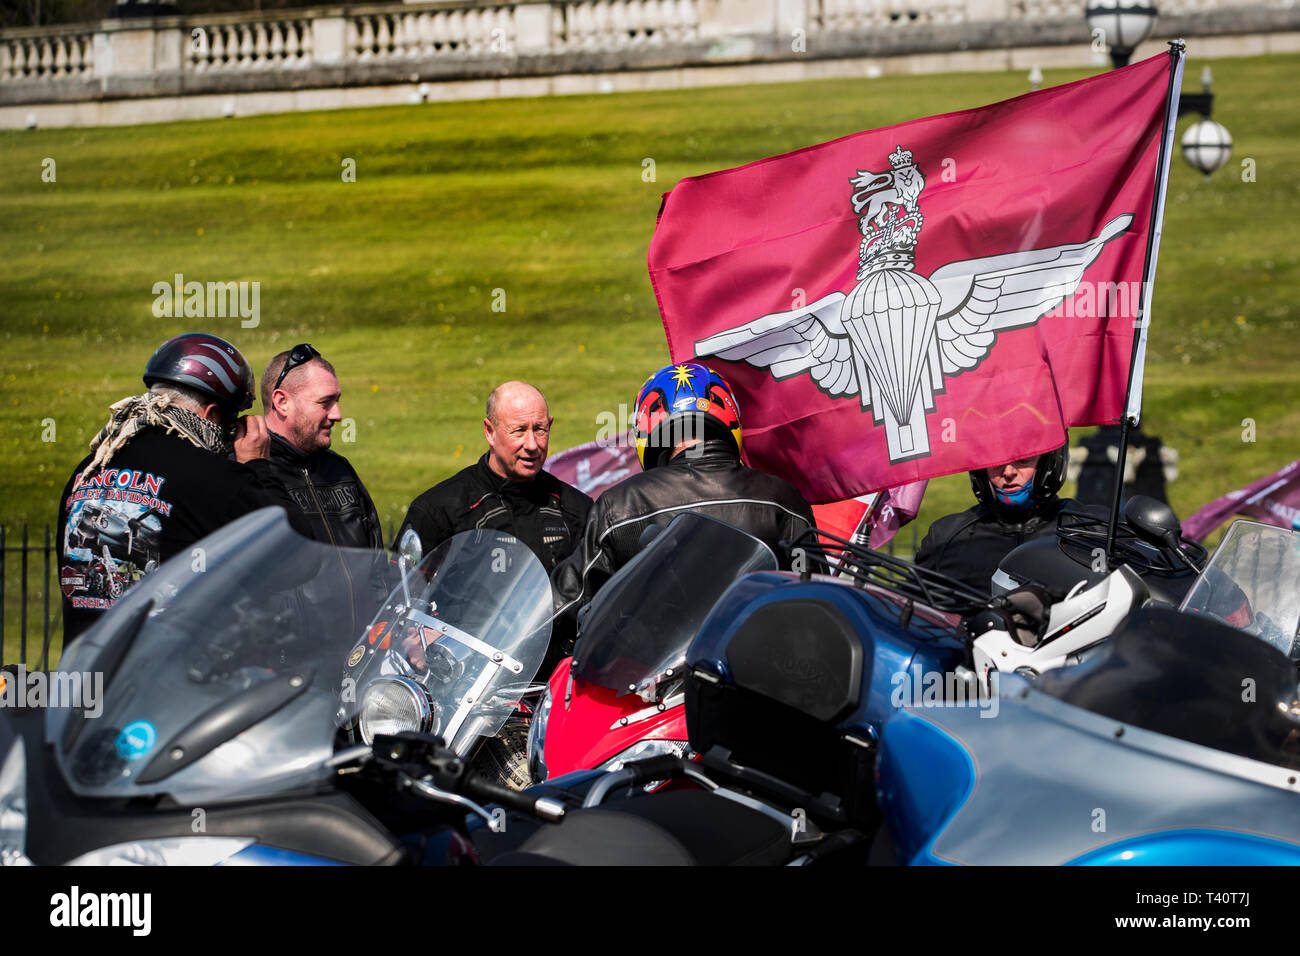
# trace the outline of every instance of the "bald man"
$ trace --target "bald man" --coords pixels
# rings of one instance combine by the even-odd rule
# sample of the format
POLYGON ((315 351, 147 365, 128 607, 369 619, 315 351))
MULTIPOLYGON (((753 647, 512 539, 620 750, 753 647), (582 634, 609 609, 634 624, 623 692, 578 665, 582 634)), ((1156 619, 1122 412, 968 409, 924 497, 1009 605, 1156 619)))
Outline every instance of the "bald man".
POLYGON ((510 532, 540 557, 548 573, 577 547, 592 503, 589 497, 544 470, 552 420, 545 398, 537 388, 525 382, 511 381, 498 386, 487 399, 483 428, 488 450, 477 462, 422 494, 412 504, 397 537, 399 543, 408 527, 418 532, 425 554, 460 531, 485 528, 510 532))

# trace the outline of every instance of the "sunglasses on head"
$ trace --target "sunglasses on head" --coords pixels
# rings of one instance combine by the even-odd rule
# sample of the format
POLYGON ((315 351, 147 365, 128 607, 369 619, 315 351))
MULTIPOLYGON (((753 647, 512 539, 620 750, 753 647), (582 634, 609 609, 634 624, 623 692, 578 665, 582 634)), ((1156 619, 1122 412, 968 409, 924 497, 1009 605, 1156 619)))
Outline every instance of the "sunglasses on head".
POLYGON ((296 346, 292 349, 273 387, 272 391, 279 388, 287 374, 295 368, 322 356, 311 344, 304 343, 296 346))

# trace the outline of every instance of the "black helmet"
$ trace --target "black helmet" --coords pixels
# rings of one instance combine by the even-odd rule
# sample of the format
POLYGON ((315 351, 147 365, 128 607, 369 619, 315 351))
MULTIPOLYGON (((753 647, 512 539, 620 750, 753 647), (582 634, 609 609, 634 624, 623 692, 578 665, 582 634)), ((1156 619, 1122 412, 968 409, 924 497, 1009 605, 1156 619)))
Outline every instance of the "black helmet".
POLYGON ((145 384, 168 383, 191 389, 212 398, 225 410, 237 413, 252 406, 254 394, 254 376, 251 366, 238 349, 223 339, 206 333, 185 333, 167 340, 154 353, 147 364, 143 378, 145 384))
MULTIPOLYGON (((1039 456, 1030 492, 1032 504, 1026 513, 1036 509, 1043 503, 1056 497, 1064 483, 1067 459, 1068 441, 1060 447, 1039 456)), ((969 471, 972 489, 978 502, 991 510, 1005 513, 1008 509, 999 504, 985 469, 969 471)))

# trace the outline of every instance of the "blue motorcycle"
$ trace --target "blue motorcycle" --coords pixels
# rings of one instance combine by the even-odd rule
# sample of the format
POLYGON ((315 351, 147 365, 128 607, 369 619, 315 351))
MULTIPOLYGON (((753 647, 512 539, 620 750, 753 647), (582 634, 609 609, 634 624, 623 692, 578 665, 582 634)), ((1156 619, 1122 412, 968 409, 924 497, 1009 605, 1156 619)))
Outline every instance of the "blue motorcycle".
POLYGON ((1134 611, 1093 660, 1028 681, 1013 676, 1001 680, 997 719, 958 706, 906 707, 887 723, 882 734, 879 800, 900 861, 920 864, 1271 865, 1300 863, 1300 718, 1296 664, 1300 657, 1300 533, 1241 520, 1228 534, 1178 610, 1153 606, 1134 611))
MULTIPOLYGON (((1090 581, 1085 573, 1064 595, 1032 584, 990 601, 938 576, 842 542, 795 543, 836 561, 842 578, 767 572, 742 577, 720 600, 687 651, 686 714, 694 761, 667 756, 627 764, 616 772, 576 774, 550 782, 546 793, 571 805, 563 826, 539 829, 495 858, 496 862, 857 863, 1152 863, 1295 862, 1300 851, 1300 825, 1292 821, 1300 746, 1295 664, 1297 536, 1272 528, 1232 534, 1203 574, 1194 573, 1203 552, 1183 546, 1170 526, 1146 521, 1138 501, 1117 550, 1130 561, 1090 581), (1056 664, 1041 670, 1024 665, 975 673, 976 647, 1009 641, 1056 664), (1155 601, 1132 566, 1184 578, 1181 611, 1155 601), (637 787, 663 778, 699 788, 642 795, 637 787), (1053 648, 1071 640, 1075 650, 1063 656, 1053 648)), ((1096 525, 1058 544, 1087 554, 1096 525)))

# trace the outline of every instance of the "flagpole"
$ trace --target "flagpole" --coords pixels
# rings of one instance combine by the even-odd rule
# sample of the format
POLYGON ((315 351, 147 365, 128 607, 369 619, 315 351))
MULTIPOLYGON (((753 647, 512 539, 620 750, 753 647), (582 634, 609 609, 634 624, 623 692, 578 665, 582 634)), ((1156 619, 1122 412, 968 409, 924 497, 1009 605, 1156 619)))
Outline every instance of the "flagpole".
POLYGON ((1139 308, 1125 397, 1125 411, 1120 423, 1121 432, 1116 464, 1113 499, 1107 532, 1106 553, 1108 565, 1114 565, 1114 547, 1123 495, 1124 475, 1130 432, 1139 424, 1150 309, 1165 205, 1165 197, 1184 66, 1185 40, 1168 41, 1171 56, 1170 75, 1166 98, 1165 114, 1156 172, 1157 179, 1152 202, 1151 225, 1149 229, 1143 269, 1142 298, 1139 308))

